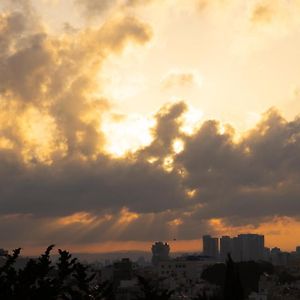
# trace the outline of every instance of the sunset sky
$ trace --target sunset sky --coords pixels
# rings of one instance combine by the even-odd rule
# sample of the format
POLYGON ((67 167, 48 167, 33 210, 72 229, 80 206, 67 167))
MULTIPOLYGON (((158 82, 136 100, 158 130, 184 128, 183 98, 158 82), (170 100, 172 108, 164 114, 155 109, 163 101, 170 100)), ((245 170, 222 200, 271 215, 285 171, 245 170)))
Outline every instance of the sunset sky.
POLYGON ((206 233, 218 236, 252 232, 264 234, 267 246, 293 250, 300 242, 300 0, 0 0, 0 246, 9 249, 22 246, 25 254, 34 254, 51 243, 72 251, 97 252, 124 250, 149 250, 152 242, 157 240, 170 241, 172 250, 201 251, 201 236, 206 233))

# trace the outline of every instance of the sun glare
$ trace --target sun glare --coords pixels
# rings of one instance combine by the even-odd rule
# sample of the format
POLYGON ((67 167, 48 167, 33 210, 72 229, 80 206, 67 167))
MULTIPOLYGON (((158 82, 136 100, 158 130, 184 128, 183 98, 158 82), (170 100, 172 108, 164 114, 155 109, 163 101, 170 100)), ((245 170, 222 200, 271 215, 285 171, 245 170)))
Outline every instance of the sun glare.
POLYGON ((182 125, 180 129, 182 132, 188 135, 190 135, 194 134, 196 130, 200 127, 201 122, 204 113, 201 110, 193 108, 194 107, 189 107, 188 111, 183 115, 182 120, 182 125))
POLYGON ((107 143, 105 149, 108 153, 115 157, 121 157, 129 153, 135 152, 137 150, 150 144, 152 140, 151 129, 155 124, 155 122, 153 119, 145 118, 138 116, 129 116, 131 117, 122 118, 118 120, 111 118, 105 121, 102 126, 102 129, 105 134, 107 143))
POLYGON ((178 139, 176 139, 173 143, 173 151, 177 154, 178 154, 184 150, 184 144, 182 140, 178 139))

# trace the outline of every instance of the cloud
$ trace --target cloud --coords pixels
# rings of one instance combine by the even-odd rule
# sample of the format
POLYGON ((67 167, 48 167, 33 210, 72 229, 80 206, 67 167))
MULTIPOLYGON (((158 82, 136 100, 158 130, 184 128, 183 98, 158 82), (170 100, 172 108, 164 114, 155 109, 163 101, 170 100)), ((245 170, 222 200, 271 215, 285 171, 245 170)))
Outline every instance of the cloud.
POLYGON ((116 0, 74 0, 77 5, 81 8, 84 15, 89 18, 97 17, 101 16, 107 12, 111 10, 125 10, 129 8, 133 8, 141 5, 145 5, 155 0, 122 0, 124 1, 116 0))
POLYGON ((222 134, 218 128, 219 124, 215 121, 209 121, 203 124, 197 134, 187 139, 185 150, 179 154, 177 161, 186 169, 186 176, 185 181, 190 189, 200 189, 196 197, 201 205, 196 214, 196 218, 224 218, 229 222, 243 224, 259 223, 265 218, 271 218, 275 216, 290 216, 297 217, 299 189, 297 185, 299 178, 299 173, 294 166, 298 165, 299 156, 297 152, 300 146, 299 133, 299 119, 288 122, 275 110, 270 110, 264 116, 261 122, 240 141, 235 143, 231 130, 222 134))
POLYGON ((120 17, 122 18, 117 18, 110 22, 106 22, 101 29, 99 33, 101 42, 102 42, 111 50, 117 51, 122 49, 126 44, 129 41, 137 42, 142 44, 146 42, 151 38, 152 34, 151 29, 144 23, 143 23, 134 17, 120 17))
MULTIPOLYGON (((0 93, 4 121, 0 129, 5 138, 11 141, 14 147, 22 147, 28 143, 28 136, 33 139, 32 134, 25 131, 23 121, 33 109, 40 117, 27 122, 32 127, 37 127, 39 122, 43 123, 47 119, 54 124, 51 139, 48 144, 48 152, 52 152, 58 155, 80 155, 89 156, 94 155, 104 142, 100 129, 101 115, 111 106, 106 99, 94 96, 95 91, 99 85, 96 79, 103 61, 110 55, 120 53, 128 43, 145 44, 151 37, 151 31, 149 26, 133 17, 120 17, 107 20, 101 27, 93 29, 86 28, 71 34, 57 35, 51 35, 43 27, 38 17, 33 18, 34 12, 27 14, 27 9, 19 10, 19 5, 0 15, 0 23, 4 25, 0 27, 0 93)), ((28 160, 36 161, 37 157, 35 151, 27 151, 28 160)))
POLYGON ((117 1, 111 0, 100 0, 102 1, 96 0, 75 0, 75 3, 82 7, 84 11, 84 14, 89 17, 93 17, 98 16, 110 8, 117 3, 117 1))
POLYGON ((187 87, 200 86, 201 84, 201 79, 197 72, 181 72, 175 71, 177 72, 171 72, 164 77, 161 82, 161 84, 162 88, 166 90, 178 87, 187 87))
POLYGON ((277 34, 283 32, 286 34, 290 34, 291 28, 296 30, 299 24, 299 1, 293 1, 289 2, 281 0, 276 0, 272 1, 266 0, 257 1, 250 5, 250 20, 251 24, 256 26, 259 28, 266 28, 273 29, 277 34))
MULTIPOLYGON (((21 225, 28 232, 32 231, 36 239, 45 243, 53 239, 63 242, 78 231, 76 240, 69 243, 91 243, 110 240, 140 240, 170 239, 174 236, 183 239, 195 239, 203 232, 223 231, 214 225, 214 220, 222 220, 222 226, 241 228, 241 226, 258 226, 276 217, 284 217, 299 218, 299 173, 300 123, 299 119, 288 122, 274 108, 265 113, 257 126, 249 131, 239 140, 235 140, 234 129, 228 126, 222 131, 220 123, 214 120, 204 122, 195 134, 187 136, 180 131, 180 118, 188 108, 184 101, 163 107, 156 115, 156 126, 153 130, 153 140, 151 144, 130 157, 116 159, 100 154, 96 157, 83 159, 79 156, 72 156, 57 158, 49 165, 37 161, 34 165, 25 163, 22 155, 13 150, 2 149, 0 159, 1 197, 0 224, 14 224, 16 232, 21 225), (172 141, 180 136, 184 143, 183 152, 176 153, 171 149, 172 141), (171 171, 164 169, 164 159, 167 155, 173 157, 173 167, 171 171), (157 156, 156 162, 149 162, 149 158, 157 156), (41 230, 32 230, 38 223, 41 230), (190 190, 197 191, 189 195, 190 190), (16 222, 15 216, 21 216, 16 222)), ((13 232, 13 225, 11 231, 22 239, 22 234, 13 232)))
POLYGON ((257 23, 267 23, 271 22, 274 16, 275 11, 274 13, 273 7, 269 4, 265 3, 258 3, 254 8, 252 12, 251 19, 252 22, 257 23))
MULTIPOLYGON (((202 233, 215 230, 213 220, 221 220, 227 227, 255 226, 277 217, 299 218, 299 208, 300 119, 286 121, 275 108, 267 111, 255 128, 248 131, 237 141, 233 127, 221 125, 217 120, 206 121, 189 136, 180 129, 183 125, 183 115, 190 109, 184 101, 163 106, 153 117, 156 124, 152 130, 152 143, 124 157, 114 158, 103 152, 106 141, 101 128, 103 114, 111 110, 110 100, 101 98, 101 82, 97 81, 97 75, 106 59, 123 51, 129 43, 142 46, 151 39, 152 33, 148 25, 131 16, 121 16, 108 19, 101 26, 57 34, 48 32, 28 3, 19 1, 0 15, 0 184, 0 212, 1 240, 11 244, 15 240, 26 241, 30 235, 32 243, 47 243, 67 240, 71 243, 89 243, 111 240, 143 240, 167 239, 175 237, 182 239, 196 239, 202 233), (184 144, 181 152, 174 151, 173 144, 178 139, 184 144)), ((168 84, 190 84, 196 80, 191 74, 186 72, 170 76, 168 84)))
POLYGON ((172 152, 173 144, 174 140, 180 135, 180 126, 182 123, 182 118, 183 113, 187 110, 187 104, 183 102, 179 102, 174 104, 168 104, 162 107, 156 115, 155 118, 157 123, 152 132, 153 136, 153 140, 151 144, 140 151, 139 155, 143 157, 149 158, 153 157, 157 158, 157 163, 162 163, 165 157, 172 152))

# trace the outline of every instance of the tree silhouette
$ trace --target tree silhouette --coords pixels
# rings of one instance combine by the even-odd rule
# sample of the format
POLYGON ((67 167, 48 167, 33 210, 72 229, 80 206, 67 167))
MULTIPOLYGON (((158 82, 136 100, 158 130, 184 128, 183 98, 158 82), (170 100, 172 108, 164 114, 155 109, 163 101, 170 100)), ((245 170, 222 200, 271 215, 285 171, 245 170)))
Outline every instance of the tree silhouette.
MULTIPOLYGON (((88 266, 82 264, 67 251, 59 249, 57 262, 53 263, 50 255, 55 245, 50 245, 41 256, 36 259, 30 259, 24 267, 17 270, 15 264, 20 254, 21 248, 13 250, 13 253, 6 256, 6 260, 4 264, 0 269, 0 299, 7 300, 109 300, 115 300, 116 292, 114 282, 97 282, 94 272, 90 271, 88 266)), ((225 275, 223 289, 223 298, 220 294, 209 295, 204 292, 192 300, 244 300, 243 291, 241 283, 237 264, 235 264, 229 254, 226 264, 225 270, 225 275)), ((174 292, 161 288, 159 280, 151 278, 150 280, 141 276, 137 276, 138 282, 138 288, 135 299, 138 300, 169 300, 174 292)))
POLYGON ((232 259, 230 254, 228 254, 228 257, 226 263, 225 283, 224 288, 224 300, 242 300, 244 299, 243 290, 240 279, 239 273, 236 265, 232 259))
POLYGON ((18 276, 17 272, 14 267, 14 265, 21 252, 21 248, 19 248, 14 250, 12 255, 9 254, 5 257, 7 258, 5 263, 4 264, 0 269, 0 299, 13 299, 14 295, 14 291, 16 288, 18 280, 18 276))
POLYGON ((95 274, 93 273, 89 274, 88 267, 80 263, 67 251, 58 249, 59 258, 56 264, 52 263, 50 255, 55 245, 51 245, 46 250, 39 258, 29 260, 23 269, 16 271, 15 264, 20 254, 21 249, 15 249, 12 255, 8 254, 5 263, 0 269, 0 299, 7 300, 98 300, 113 300, 112 284, 108 282, 99 284, 92 284, 95 274))
MULTIPOLYGON (((269 274, 274 274, 274 268, 271 263, 261 261, 257 262, 258 261, 243 261, 235 263, 235 267, 237 268, 239 275, 245 298, 253 291, 258 291, 259 280, 261 275, 266 273, 269 274)), ((218 263, 207 267, 202 273, 201 278, 213 284, 220 286, 223 290, 225 285, 226 272, 227 266, 223 263, 218 263)))
POLYGON ((204 292, 199 294, 191 300, 221 300, 223 299, 221 295, 219 293, 215 293, 212 295, 207 295, 207 294, 204 290, 204 292))
POLYGON ((145 278, 141 276, 138 276, 138 280, 140 289, 141 290, 141 294, 136 297, 137 300, 166 300, 170 299, 172 295, 175 292, 163 289, 159 289, 158 282, 152 281, 150 281, 145 278))

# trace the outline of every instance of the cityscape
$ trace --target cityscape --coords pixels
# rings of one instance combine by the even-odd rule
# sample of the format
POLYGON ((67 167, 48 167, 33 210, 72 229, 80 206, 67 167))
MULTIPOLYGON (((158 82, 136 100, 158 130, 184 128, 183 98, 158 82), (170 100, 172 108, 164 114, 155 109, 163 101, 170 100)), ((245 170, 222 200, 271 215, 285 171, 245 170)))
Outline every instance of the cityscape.
POLYGON ((255 261, 260 260, 269 261, 276 265, 288 265, 292 261, 299 258, 300 252, 300 246, 296 246, 294 251, 291 252, 281 251, 281 249, 277 247, 271 248, 265 247, 264 239, 264 235, 252 234, 241 234, 236 237, 223 236, 220 238, 212 237, 209 235, 203 235, 203 255, 204 255, 225 261, 229 252, 232 258, 236 261, 248 261, 252 260, 255 261))
MULTIPOLYGON (((80 280, 78 269, 81 265, 81 276, 86 280, 86 291, 80 291, 81 297, 89 290, 91 299, 113 300, 122 300, 151 299, 162 299, 179 300, 183 299, 196 300, 293 300, 300 299, 300 245, 292 252, 282 252, 277 246, 271 249, 264 246, 264 236, 257 234, 240 234, 236 237, 224 236, 219 238, 208 235, 202 235, 203 249, 196 253, 173 253, 170 245, 166 242, 159 241, 152 244, 151 249, 151 261, 142 256, 135 260, 125 257, 111 260, 105 258, 88 261, 75 259, 66 251, 59 250, 59 258, 51 258, 50 254, 54 246, 50 246, 40 258, 33 258, 19 257, 19 249, 14 251, 13 256, 6 250, 0 248, 0 278, 5 282, 8 271, 17 270, 20 275, 35 262, 37 266, 46 262, 49 269, 49 275, 47 271, 40 280, 55 281, 56 273, 51 271, 57 269, 58 275, 64 263, 67 268, 64 281, 68 279, 71 275, 80 280), (230 270, 235 272, 231 275, 230 270)), ((78 289, 76 281, 70 280, 65 288, 64 295, 71 294, 78 289)), ((18 294, 18 283, 21 279, 16 275, 15 292, 7 293, 5 299, 13 299, 13 293, 18 294)), ((0 296, 5 294, 6 285, 0 282, 0 296)), ((37 294, 43 295, 44 290, 37 290, 37 294)), ((53 288, 50 283, 48 292, 53 288)), ((59 300, 63 296, 57 296, 59 300)))

